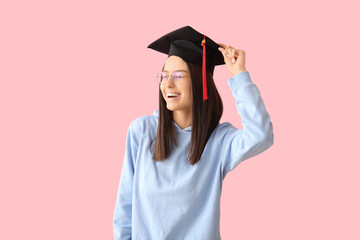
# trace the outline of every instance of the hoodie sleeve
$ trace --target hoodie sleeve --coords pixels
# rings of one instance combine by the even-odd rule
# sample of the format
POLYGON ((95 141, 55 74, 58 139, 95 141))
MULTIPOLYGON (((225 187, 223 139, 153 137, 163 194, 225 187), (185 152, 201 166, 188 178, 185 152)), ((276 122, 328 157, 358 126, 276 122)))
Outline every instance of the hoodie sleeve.
POLYGON ((236 105, 237 111, 241 118, 243 129, 238 129, 229 123, 224 124, 223 131, 221 135, 221 147, 223 150, 224 155, 222 169, 224 178, 228 172, 232 170, 243 161, 259 154, 266 150, 273 145, 273 127, 268 112, 267 112, 259 91, 256 85, 252 83, 250 76, 248 71, 242 71, 228 80, 228 84, 232 90, 232 94, 236 101, 236 105))
POLYGON ((133 180, 135 168, 134 169, 138 145, 138 143, 134 135, 134 131, 131 123, 127 132, 126 143, 126 147, 124 159, 122 167, 121 176, 119 185, 118 190, 116 203, 113 218, 113 231, 115 240, 130 240, 132 237, 132 198, 133 180))

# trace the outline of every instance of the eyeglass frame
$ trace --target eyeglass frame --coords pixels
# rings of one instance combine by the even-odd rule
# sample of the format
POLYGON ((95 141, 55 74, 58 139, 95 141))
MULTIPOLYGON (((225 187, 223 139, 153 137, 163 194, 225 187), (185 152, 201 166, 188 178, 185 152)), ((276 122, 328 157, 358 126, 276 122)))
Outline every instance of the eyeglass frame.
POLYGON ((186 75, 182 72, 184 71, 175 71, 169 76, 166 72, 162 71, 162 72, 158 72, 156 76, 157 82, 161 85, 165 85, 169 79, 170 76, 172 80, 173 80, 175 85, 180 85, 182 83, 185 76, 186 75), (159 82, 158 78, 160 73, 161 74, 164 73, 166 76, 166 81, 163 83, 159 82), (179 82, 175 81, 174 81, 173 74, 175 73, 181 73, 182 78, 180 78, 182 79, 177 81, 179 82))

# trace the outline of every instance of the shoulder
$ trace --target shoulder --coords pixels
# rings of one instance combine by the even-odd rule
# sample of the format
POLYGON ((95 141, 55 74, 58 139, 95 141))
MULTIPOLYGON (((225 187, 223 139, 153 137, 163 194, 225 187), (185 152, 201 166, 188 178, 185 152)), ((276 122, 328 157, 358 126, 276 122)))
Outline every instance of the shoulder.
POLYGON ((140 116, 136 118, 132 121, 131 122, 129 126, 129 130, 134 136, 136 135, 138 136, 145 133, 155 132, 157 131, 158 117, 158 110, 155 110, 153 114, 151 115, 146 115, 140 116))
POLYGON ((225 133, 229 131, 237 130, 237 128, 233 126, 230 122, 223 122, 225 123, 221 123, 217 126, 216 130, 215 128, 217 134, 221 134, 225 133))
POLYGON ((214 131, 215 137, 217 140, 222 141, 227 141, 225 140, 232 136, 235 132, 239 130, 235 127, 229 122, 226 122, 219 124, 214 131))

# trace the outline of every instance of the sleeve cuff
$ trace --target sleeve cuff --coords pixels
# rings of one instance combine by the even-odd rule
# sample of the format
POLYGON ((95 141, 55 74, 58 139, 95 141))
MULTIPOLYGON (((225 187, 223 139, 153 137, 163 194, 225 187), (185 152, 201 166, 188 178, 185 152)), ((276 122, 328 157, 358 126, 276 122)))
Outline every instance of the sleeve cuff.
POLYGON ((243 71, 230 78, 227 82, 231 89, 236 89, 240 88, 245 85, 251 83, 252 83, 250 76, 248 71, 243 71))

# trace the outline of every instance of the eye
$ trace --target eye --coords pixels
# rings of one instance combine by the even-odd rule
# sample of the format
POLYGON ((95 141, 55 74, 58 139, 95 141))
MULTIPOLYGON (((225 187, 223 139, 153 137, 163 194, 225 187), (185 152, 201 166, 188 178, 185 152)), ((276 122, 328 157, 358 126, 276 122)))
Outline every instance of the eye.
POLYGON ((166 83, 166 81, 168 77, 166 74, 167 73, 161 72, 157 74, 157 79, 159 83, 163 84, 165 81, 166 83))
POLYGON ((172 77, 174 80, 178 80, 182 79, 183 75, 181 72, 174 72, 172 76, 172 77))

